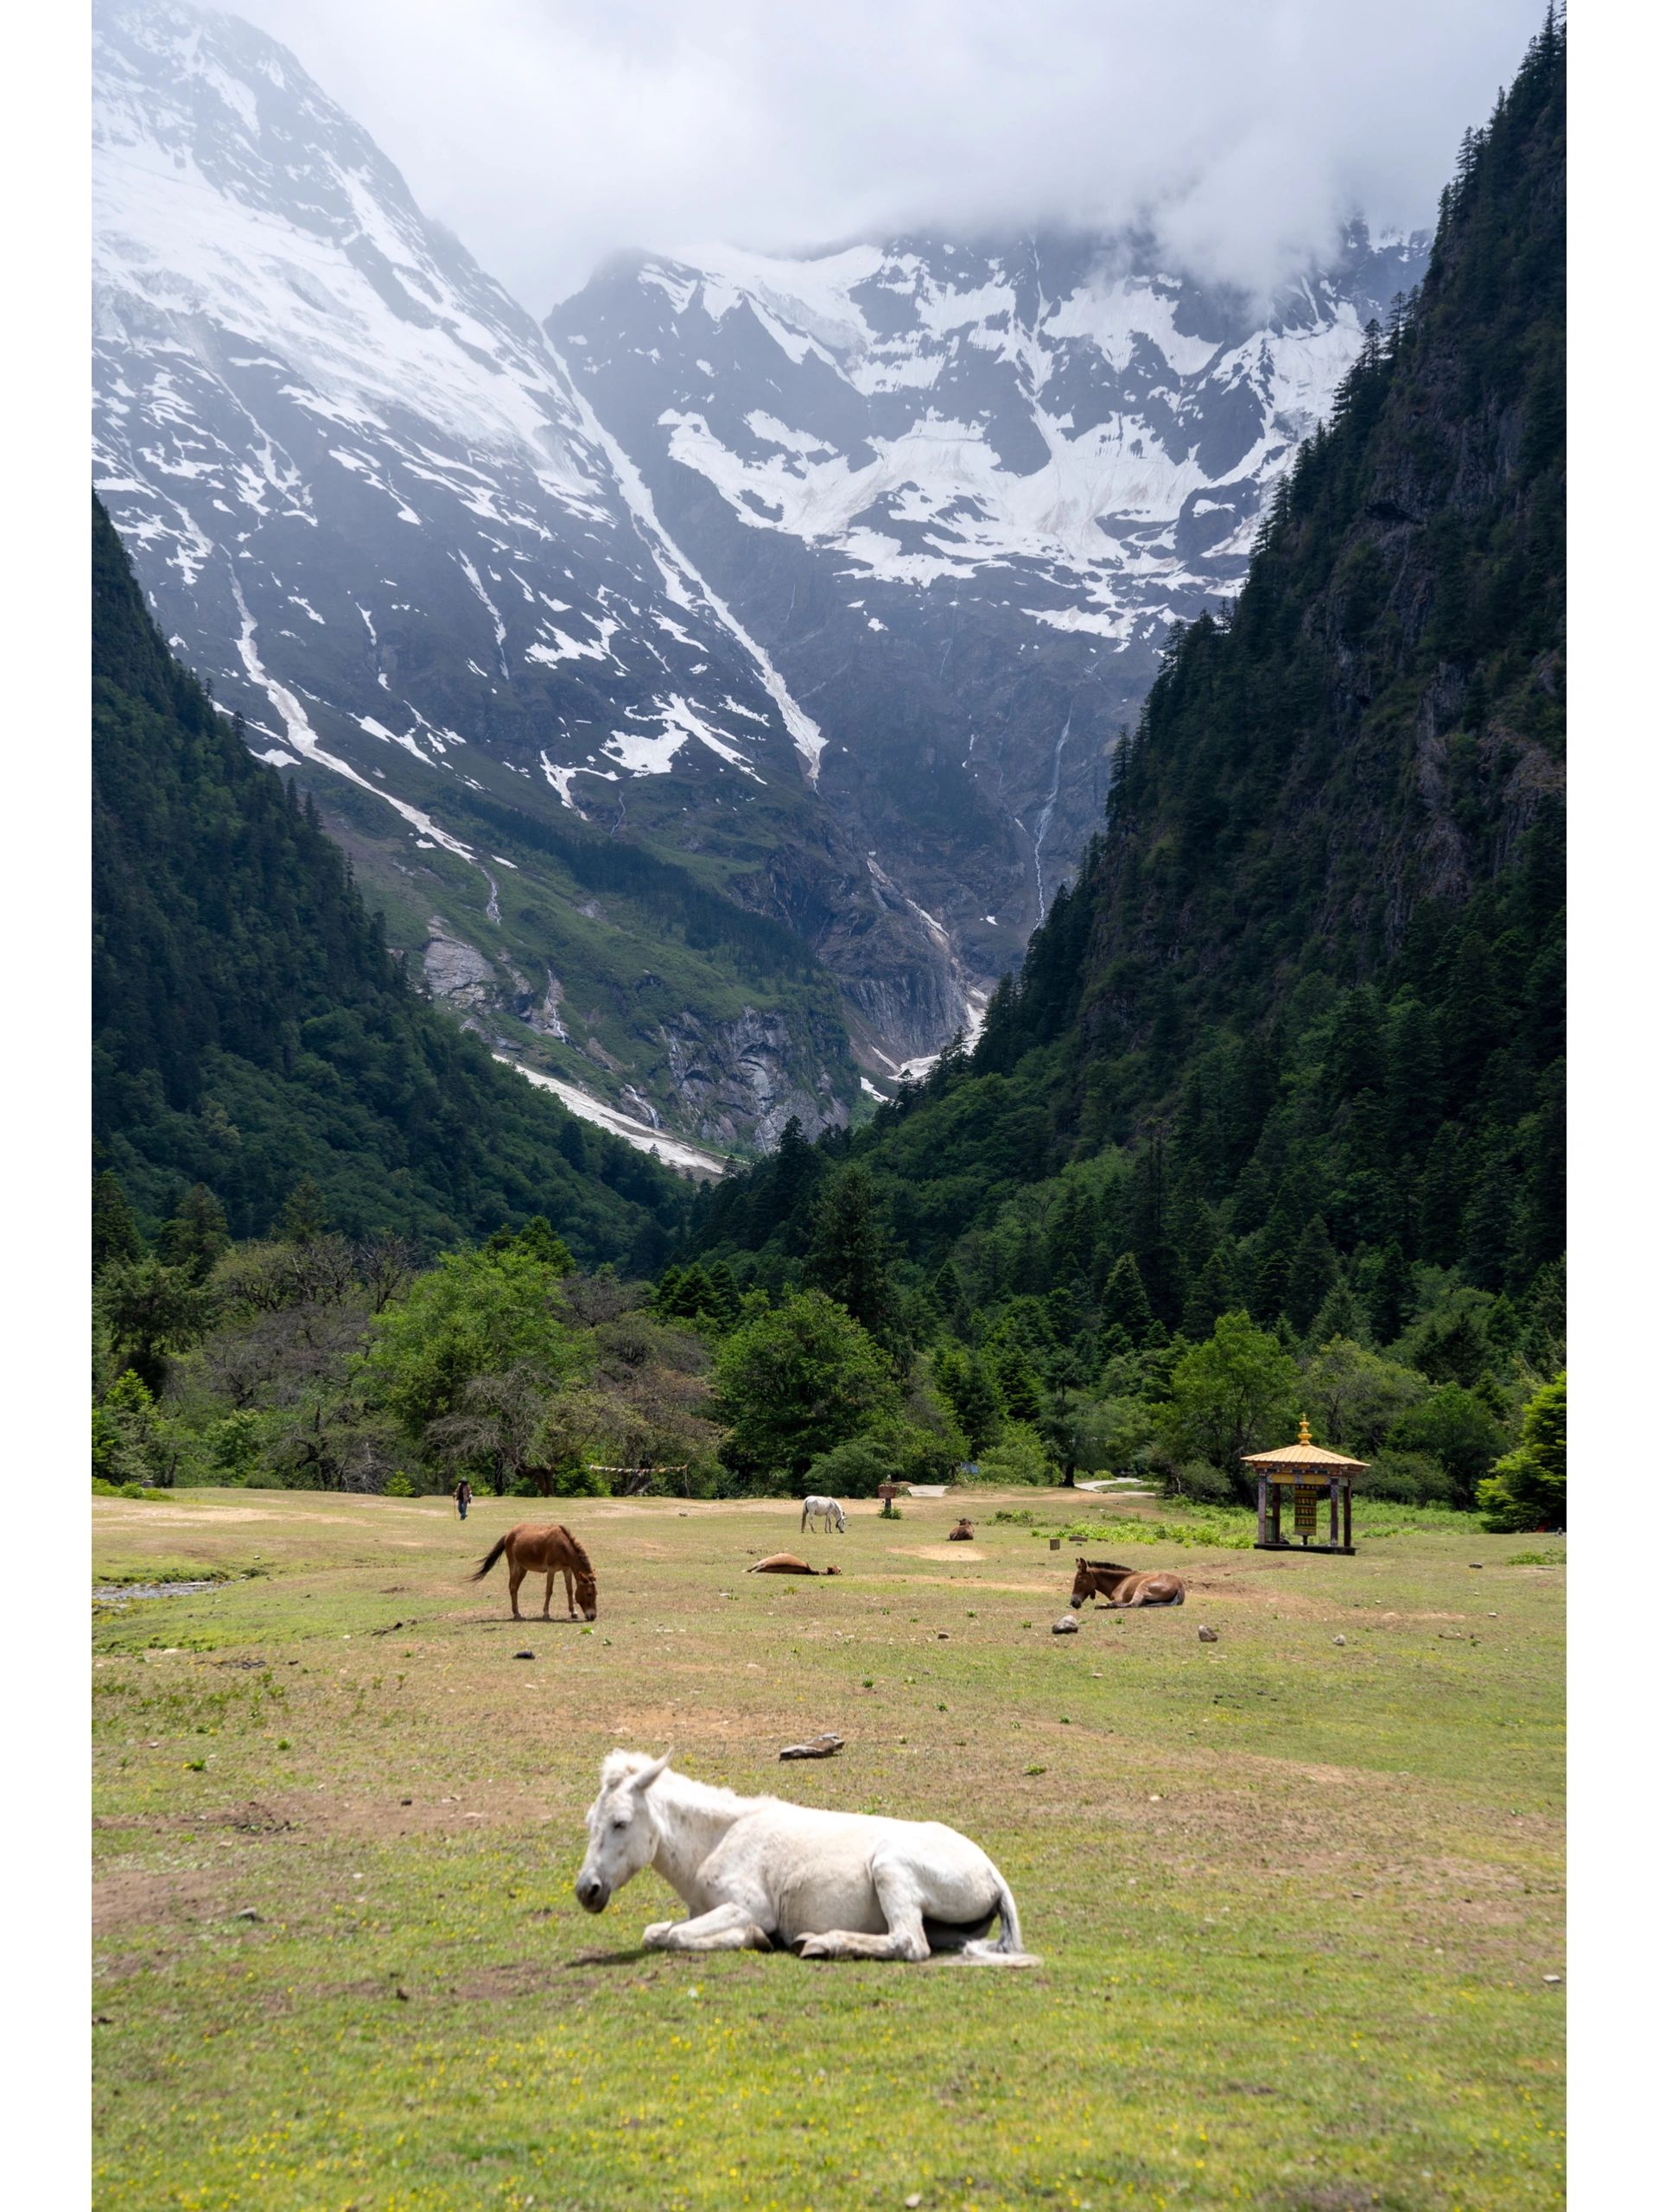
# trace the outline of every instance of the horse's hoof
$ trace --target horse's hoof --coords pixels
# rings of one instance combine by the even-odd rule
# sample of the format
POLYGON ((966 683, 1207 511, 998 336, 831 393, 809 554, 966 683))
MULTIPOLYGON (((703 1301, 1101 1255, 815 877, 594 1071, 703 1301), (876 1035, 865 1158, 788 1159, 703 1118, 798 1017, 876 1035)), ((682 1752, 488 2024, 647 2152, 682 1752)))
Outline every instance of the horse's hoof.
POLYGON ((813 1936, 802 1940, 798 1949, 798 1955, 802 1958, 823 1958, 830 1955, 830 1952, 823 1939, 813 1936))
POLYGON ((650 1948, 665 1948, 667 1937, 673 1923, 666 1922, 648 1925, 643 1931, 641 1940, 644 1946, 650 1948))

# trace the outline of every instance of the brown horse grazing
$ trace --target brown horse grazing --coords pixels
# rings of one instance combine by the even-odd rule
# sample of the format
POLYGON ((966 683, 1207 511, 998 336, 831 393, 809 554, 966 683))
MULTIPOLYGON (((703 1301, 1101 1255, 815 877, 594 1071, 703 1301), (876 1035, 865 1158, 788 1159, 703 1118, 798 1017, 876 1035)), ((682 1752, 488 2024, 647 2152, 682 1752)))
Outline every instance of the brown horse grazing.
POLYGON ((949 1534, 946 1541, 974 1541, 974 1525, 970 1520, 962 1517, 949 1534))
POLYGON ((497 1541, 471 1579, 482 1580, 505 1553, 507 1558, 512 1618, 519 1620, 518 1590, 527 1573, 545 1573, 546 1581, 543 1618, 549 1619, 556 1574, 563 1573, 570 1618, 576 1619, 578 1605, 587 1622, 596 1619, 597 1587, 593 1568, 583 1546, 563 1524, 518 1524, 497 1541))
POLYGON ((1069 1605, 1077 1610, 1091 1596, 1110 1608, 1183 1605, 1185 1595, 1185 1581, 1178 1575, 1169 1571, 1139 1571, 1109 1562, 1090 1561, 1079 1555, 1069 1605))
POLYGON ((779 1553, 753 1563, 745 1571, 751 1573, 821 1574, 831 1576, 839 1574, 841 1570, 833 1565, 818 1570, 795 1555, 786 1553, 779 1553))

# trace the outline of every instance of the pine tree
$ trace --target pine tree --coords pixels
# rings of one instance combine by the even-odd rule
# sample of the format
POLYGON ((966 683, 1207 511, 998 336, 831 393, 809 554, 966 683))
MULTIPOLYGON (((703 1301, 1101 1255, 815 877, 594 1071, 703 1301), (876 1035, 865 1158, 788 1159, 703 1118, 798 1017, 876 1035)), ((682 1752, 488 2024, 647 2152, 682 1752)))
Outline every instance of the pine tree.
POLYGON ((1002 1405, 996 1384, 984 1360, 978 1355, 949 1351, 941 1354, 937 1363, 938 1382, 974 1455, 977 1456, 998 1435, 1002 1418, 1002 1405))
POLYGON ((159 1255, 170 1266, 183 1270, 193 1282, 203 1281, 219 1258, 230 1249, 232 1241, 225 1212, 216 1195, 199 1182, 188 1192, 173 1217, 162 1224, 158 1238, 159 1255))
POLYGON ((903 1340, 901 1306, 889 1265, 889 1241, 880 1219, 874 1183, 867 1169, 853 1162, 832 1171, 814 1207, 804 1274, 805 1282, 835 1300, 879 1342, 894 1351, 903 1340))
POLYGON ((1133 1346, 1141 1345, 1154 1317, 1135 1254, 1128 1251, 1118 1258, 1107 1281, 1099 1303, 1102 1330, 1121 1329, 1133 1346))
POLYGON ((283 1208, 281 1227, 283 1240, 296 1244, 307 1243, 327 1233, 328 1223, 321 1192, 313 1177, 308 1172, 292 1186, 283 1208))
POLYGON ((1381 1013, 1375 993, 1368 985, 1349 992, 1339 1007, 1325 1058, 1325 1080, 1332 1099, 1338 1103, 1366 1090, 1381 1094, 1388 1077, 1381 1013))
POLYGON ((1408 1317, 1412 1289, 1411 1270, 1397 1238, 1385 1247, 1372 1282, 1369 1303, 1371 1328, 1378 1344, 1386 1346, 1396 1341, 1408 1317))
POLYGON ((1320 1308, 1340 1279, 1338 1264, 1323 1218, 1316 1215, 1306 1224, 1293 1255, 1289 1282, 1282 1309, 1298 1332, 1306 1334, 1320 1308))
POLYGON ((1477 1287, 1491 1292, 1503 1288, 1510 1255, 1514 1211, 1514 1173, 1506 1158, 1496 1147, 1474 1189, 1463 1216, 1459 1241, 1462 1269, 1477 1287))
POLYGON ((92 1214, 92 1267, 95 1272, 107 1263, 139 1259, 143 1252, 143 1242, 120 1181, 111 1172, 105 1171, 93 1179, 92 1214))
POLYGON ((1025 1349, 1014 1341, 1005 1341, 990 1355, 990 1364, 999 1397, 1009 1418, 1019 1422, 1033 1423, 1040 1414, 1042 1402, 1040 1379, 1025 1349))
POLYGON ((1420 1256, 1433 1265, 1447 1266, 1456 1263, 1468 1185, 1459 1126, 1448 1121, 1437 1132, 1426 1160, 1418 1198, 1417 1218, 1417 1247, 1420 1256))
POLYGON ((1231 1256, 1226 1247, 1218 1243, 1190 1287, 1184 1306, 1181 1321, 1182 1334, 1195 1343, 1207 1340, 1221 1314, 1236 1309, 1236 1279, 1231 1256))

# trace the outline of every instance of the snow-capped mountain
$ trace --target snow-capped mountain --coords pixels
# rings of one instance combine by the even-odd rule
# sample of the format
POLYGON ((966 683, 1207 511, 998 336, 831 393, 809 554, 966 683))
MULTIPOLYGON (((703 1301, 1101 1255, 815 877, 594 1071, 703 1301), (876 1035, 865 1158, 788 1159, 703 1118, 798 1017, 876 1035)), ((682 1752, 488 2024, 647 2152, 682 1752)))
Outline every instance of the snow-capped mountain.
POLYGON ((159 0, 111 0, 95 14, 95 479, 165 630, 269 759, 308 784, 437 994, 504 1050, 632 1115, 716 1146, 770 1141, 793 1113, 812 1128, 846 1117, 863 1069, 883 1082, 970 1023, 1099 817, 1115 735, 1138 709, 1169 623, 1234 588, 1265 491, 1332 397, 1370 316, 1415 279, 1421 242, 1374 245, 1357 229, 1340 264, 1259 307, 1165 270, 1146 241, 1044 238, 978 245, 920 238, 780 260, 736 252, 613 263, 539 327, 413 200, 394 167, 281 46, 236 18, 159 0), (795 933, 755 938, 756 914, 795 933))
POLYGON ((1417 281, 1427 240, 1371 241, 1357 223, 1339 263, 1259 303, 1169 271, 1147 238, 1035 238, 980 245, 918 238, 788 259, 721 251, 686 263, 640 256, 616 261, 554 313, 548 324, 576 381, 639 470, 665 524, 773 657, 823 730, 822 790, 857 820, 859 842, 949 927, 979 973, 993 973, 1020 945, 1097 818, 1109 746, 1143 696, 1168 627, 1237 587, 1267 490, 1330 404, 1372 318, 1417 281))
MULTIPOLYGON (((712 888, 810 927, 833 960, 852 933, 874 941, 889 968, 922 972, 897 1042, 936 1031, 962 1004, 931 935, 901 904, 890 911, 811 798, 822 736, 766 658, 653 523, 648 496, 570 383, 537 325, 415 205, 397 170, 282 48, 235 17, 164 4, 104 7, 95 22, 95 479, 166 631, 268 758, 312 779, 332 819, 386 853, 411 916, 404 938, 424 947, 433 985, 486 1029, 492 1013, 563 1003, 541 1032, 556 1073, 594 1079, 627 1111, 698 1097, 695 1064, 713 1052, 707 1006, 688 1005, 679 1034, 639 1017, 640 1063, 610 1042, 587 1071, 575 1062, 558 916, 545 901, 508 944, 481 798, 577 828, 579 818, 720 859, 712 888)), ((688 1125, 715 1142, 774 1134, 791 1110, 814 1124, 843 1116, 856 1082, 839 1024, 795 1024, 783 1046, 758 1004, 768 1045, 734 1046, 718 1105, 688 1125)), ((648 944, 586 944, 582 957, 614 998, 653 964, 648 944)), ((580 907, 588 941, 607 919, 580 907)))

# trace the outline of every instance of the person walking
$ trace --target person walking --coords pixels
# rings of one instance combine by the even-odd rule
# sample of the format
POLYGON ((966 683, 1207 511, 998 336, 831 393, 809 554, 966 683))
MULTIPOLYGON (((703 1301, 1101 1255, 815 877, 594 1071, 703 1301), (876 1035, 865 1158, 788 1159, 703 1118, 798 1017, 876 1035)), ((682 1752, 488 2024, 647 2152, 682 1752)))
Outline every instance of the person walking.
POLYGON ((463 1476, 456 1484, 454 1493, 454 1497, 460 1519, 464 1522, 473 1496, 469 1483, 463 1476))

